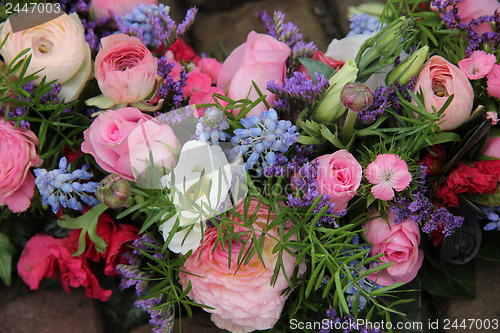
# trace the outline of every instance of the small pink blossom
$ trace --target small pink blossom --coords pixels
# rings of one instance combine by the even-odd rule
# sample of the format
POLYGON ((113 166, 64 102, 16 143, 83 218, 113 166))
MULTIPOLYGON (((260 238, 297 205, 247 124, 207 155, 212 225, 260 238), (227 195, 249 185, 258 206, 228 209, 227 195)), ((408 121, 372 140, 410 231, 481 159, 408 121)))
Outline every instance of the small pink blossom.
POLYGON ((500 64, 499 66, 498 64, 493 66, 493 68, 487 76, 487 90, 490 95, 497 98, 500 98, 500 64))
POLYGON ((218 59, 212 58, 206 58, 204 57, 199 61, 198 66, 199 70, 205 74, 211 77, 212 81, 212 83, 216 84, 222 65, 221 63, 216 60, 218 59))
POLYGON ((469 57, 462 60, 457 63, 459 67, 467 76, 470 80, 474 80, 482 78, 486 76, 492 69, 496 61, 495 55, 486 53, 485 51, 479 50, 473 52, 469 57))
POLYGON ((408 167, 405 161, 401 159, 398 155, 392 154, 380 154, 373 162, 369 164, 366 170, 366 177, 371 184, 375 184, 371 191, 376 199, 387 200, 393 199, 394 195, 394 190, 401 191, 405 189, 409 184, 412 178, 412 177, 408 170, 408 167))
MULTIPOLYGON (((195 105, 209 103, 214 103, 214 99, 218 99, 217 100, 221 105, 224 109, 228 104, 228 102, 224 101, 213 96, 213 94, 217 94, 224 95, 223 91, 216 87, 210 87, 206 90, 201 90, 192 95, 189 101, 189 105, 195 105)), ((195 118, 199 118, 203 116, 205 108, 197 108, 194 114, 195 118)))
POLYGON ((184 97, 186 98, 192 96, 198 92, 204 92, 208 90, 211 86, 211 79, 208 75, 201 73, 191 73, 186 81, 186 85, 184 88, 184 97))
POLYGON ((491 112, 486 112, 486 115, 487 119, 491 119, 492 121, 492 125, 496 125, 498 122, 498 116, 497 112, 489 111, 491 112))

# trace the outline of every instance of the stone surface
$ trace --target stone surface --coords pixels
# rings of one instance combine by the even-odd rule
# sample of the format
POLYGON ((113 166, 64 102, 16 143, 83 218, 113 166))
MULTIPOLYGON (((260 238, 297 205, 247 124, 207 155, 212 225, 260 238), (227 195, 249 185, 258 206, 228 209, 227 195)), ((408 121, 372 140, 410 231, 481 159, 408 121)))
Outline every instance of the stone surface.
POLYGON ((191 29, 192 35, 192 44, 197 52, 208 52, 213 51, 219 54, 219 45, 221 42, 228 54, 235 48, 246 41, 247 36, 250 31, 254 30, 262 33, 266 32, 260 20, 255 14, 260 10, 265 9, 269 15, 273 15, 274 10, 281 10, 285 15, 285 22, 292 22, 298 26, 306 42, 314 41, 316 45, 320 50, 324 50, 329 42, 317 17, 314 13, 314 8, 312 2, 308 0, 297 0, 293 1, 285 0, 272 0, 268 1, 247 2, 231 10, 209 13, 199 12, 195 21, 191 29))
POLYGON ((98 310, 98 304, 86 296, 83 289, 74 289, 70 295, 61 290, 37 290, 24 295, 19 295, 14 292, 13 288, 0 288, 0 333, 61 333, 65 332, 78 333, 100 333, 104 332, 101 320, 101 315, 98 310))

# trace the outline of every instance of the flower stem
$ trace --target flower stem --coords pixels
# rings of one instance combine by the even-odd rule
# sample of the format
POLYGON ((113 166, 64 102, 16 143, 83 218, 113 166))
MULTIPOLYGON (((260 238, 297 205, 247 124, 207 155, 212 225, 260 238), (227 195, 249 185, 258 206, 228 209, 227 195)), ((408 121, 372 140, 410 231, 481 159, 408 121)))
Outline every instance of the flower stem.
POLYGON ((353 131, 357 116, 357 112, 355 112, 349 109, 346 118, 344 125, 342 138, 345 145, 348 145, 353 136, 353 131))

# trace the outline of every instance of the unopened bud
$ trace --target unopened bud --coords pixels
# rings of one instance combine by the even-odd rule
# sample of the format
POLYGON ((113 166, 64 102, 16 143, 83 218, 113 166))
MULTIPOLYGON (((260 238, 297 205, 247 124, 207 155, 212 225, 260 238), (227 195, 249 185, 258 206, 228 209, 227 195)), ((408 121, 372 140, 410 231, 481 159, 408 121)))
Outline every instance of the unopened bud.
POLYGON ((425 62, 429 54, 429 47, 425 45, 411 54, 411 55, 402 62, 395 67, 387 74, 386 79, 386 83, 388 86, 393 84, 395 81, 399 81, 400 84, 404 86, 408 84, 410 80, 413 75, 417 75, 425 62))
POLYGON ((121 176, 117 174, 110 174, 100 182, 96 192, 96 196, 100 202, 112 208, 118 208, 123 207, 131 196, 131 188, 129 182, 121 176))
POLYGON ((369 107, 373 102, 373 97, 371 92, 368 87, 364 84, 356 82, 348 82, 343 88, 340 95, 340 99, 342 104, 349 109, 355 112, 359 112, 369 107))

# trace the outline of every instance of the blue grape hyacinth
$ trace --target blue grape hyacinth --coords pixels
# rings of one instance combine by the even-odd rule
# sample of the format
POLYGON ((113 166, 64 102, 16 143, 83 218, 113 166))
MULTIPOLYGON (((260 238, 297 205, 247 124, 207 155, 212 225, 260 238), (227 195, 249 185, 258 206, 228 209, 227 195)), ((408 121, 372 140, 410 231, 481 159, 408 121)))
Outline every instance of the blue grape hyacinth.
POLYGON ((234 147, 232 153, 234 154, 249 155, 246 165, 247 169, 252 169, 260 158, 262 158, 262 166, 265 168, 276 163, 276 152, 283 153, 287 152, 289 147, 297 141, 299 133, 294 132, 298 129, 290 121, 284 120, 278 120, 277 112, 273 109, 269 109, 271 110, 262 112, 261 117, 255 116, 241 119, 240 121, 244 128, 234 130, 234 135, 231 139, 232 143, 239 146, 234 147))
POLYGON ((211 141, 215 145, 219 145, 219 141, 224 141, 229 139, 231 135, 223 131, 229 128, 229 124, 225 118, 224 120, 224 115, 222 111, 216 108, 208 108, 200 118, 196 126, 196 134, 198 138, 207 141, 211 141))
POLYGON ((35 184, 39 191, 42 198, 42 204, 51 206, 53 212, 57 213, 61 207, 68 208, 75 210, 83 211, 84 207, 82 203, 92 207, 100 203, 95 196, 95 192, 99 184, 98 182, 88 182, 92 178, 92 174, 88 172, 89 166, 85 164, 79 169, 70 172, 70 165, 66 158, 62 157, 59 162, 59 168, 50 171, 40 168, 34 170, 35 177, 35 184))
POLYGON ((350 26, 351 31, 346 36, 351 36, 363 34, 369 34, 376 31, 380 28, 380 24, 377 18, 362 12, 361 14, 355 14, 351 17, 350 22, 350 26))

